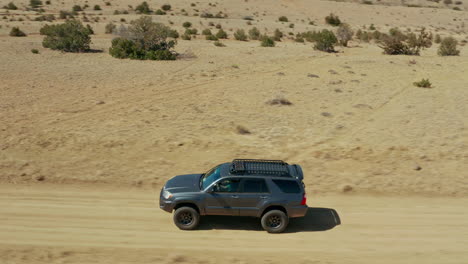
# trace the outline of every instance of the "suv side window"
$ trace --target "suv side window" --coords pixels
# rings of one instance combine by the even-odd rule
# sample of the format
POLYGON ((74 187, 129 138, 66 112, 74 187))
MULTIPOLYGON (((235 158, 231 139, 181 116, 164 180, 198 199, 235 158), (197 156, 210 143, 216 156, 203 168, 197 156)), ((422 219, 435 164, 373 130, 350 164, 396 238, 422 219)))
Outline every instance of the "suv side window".
POLYGON ((244 181, 243 179, 243 184, 240 192, 247 193, 268 193, 269 191, 267 187, 266 183, 264 179, 245 179, 244 181))
POLYGON ((216 192, 222 192, 220 193, 229 192, 238 192, 239 187, 240 183, 240 179, 223 179, 225 180, 220 180, 214 187, 213 191, 216 192))
POLYGON ((301 191, 301 190, 297 182, 292 180, 272 180, 280 189, 282 192, 287 193, 300 193, 301 191))

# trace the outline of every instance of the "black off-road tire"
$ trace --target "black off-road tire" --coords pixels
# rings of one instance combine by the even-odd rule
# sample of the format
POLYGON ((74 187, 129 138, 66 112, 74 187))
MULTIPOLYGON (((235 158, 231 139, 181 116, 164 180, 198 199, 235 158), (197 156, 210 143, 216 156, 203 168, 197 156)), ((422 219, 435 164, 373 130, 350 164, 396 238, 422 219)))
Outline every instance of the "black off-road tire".
POLYGON ((174 223, 179 229, 184 230, 192 230, 197 228, 199 224, 200 220, 200 216, 198 212, 193 208, 189 207, 181 207, 174 211, 173 218, 174 223))
POLYGON ((265 230, 270 233, 279 233, 283 232, 286 228, 289 222, 289 218, 288 217, 283 211, 277 210, 271 210, 264 214, 261 219, 261 224, 264 230, 265 230))

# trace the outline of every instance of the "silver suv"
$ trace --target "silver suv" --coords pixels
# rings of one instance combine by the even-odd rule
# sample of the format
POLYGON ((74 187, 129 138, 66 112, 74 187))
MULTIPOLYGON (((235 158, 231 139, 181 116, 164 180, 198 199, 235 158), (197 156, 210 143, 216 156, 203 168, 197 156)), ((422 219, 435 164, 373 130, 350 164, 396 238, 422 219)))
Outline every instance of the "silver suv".
POLYGON ((306 196, 303 181, 303 173, 300 165, 291 165, 279 160, 236 159, 231 162, 221 164, 202 174, 192 174, 176 176, 167 181, 160 194, 160 208, 168 212, 174 211, 173 218, 175 225, 182 230, 191 230, 196 228, 200 221, 200 216, 207 215, 248 216, 261 218, 261 226, 270 233, 279 233, 284 231, 288 224, 289 218, 302 217, 307 213, 306 196))

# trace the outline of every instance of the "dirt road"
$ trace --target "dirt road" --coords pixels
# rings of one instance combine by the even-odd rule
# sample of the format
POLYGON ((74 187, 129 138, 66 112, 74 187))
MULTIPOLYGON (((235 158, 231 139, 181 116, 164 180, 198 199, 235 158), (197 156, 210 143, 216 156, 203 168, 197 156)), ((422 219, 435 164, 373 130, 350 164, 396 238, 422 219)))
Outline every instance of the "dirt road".
POLYGON ((270 235, 263 231, 255 219, 213 217, 203 219, 201 230, 189 232, 180 231, 173 225, 171 215, 158 209, 155 204, 157 191, 138 189, 127 190, 105 189, 98 187, 65 187, 58 185, 45 186, 2 185, 0 189, 0 263, 249 263, 446 263, 468 263, 468 221, 467 198, 382 197, 372 196, 342 196, 309 197, 310 212, 305 219, 292 222, 287 234, 270 235), (338 226, 332 210, 326 208, 334 208, 343 222, 338 226))

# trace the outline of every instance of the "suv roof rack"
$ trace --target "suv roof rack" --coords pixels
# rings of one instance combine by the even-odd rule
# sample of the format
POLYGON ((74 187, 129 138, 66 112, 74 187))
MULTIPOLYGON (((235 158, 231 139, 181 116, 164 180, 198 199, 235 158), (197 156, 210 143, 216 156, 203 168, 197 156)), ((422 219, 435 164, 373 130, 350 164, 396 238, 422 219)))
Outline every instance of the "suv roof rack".
POLYGON ((273 160, 251 159, 234 159, 231 166, 230 170, 231 174, 256 174, 261 175, 270 176, 291 177, 288 167, 288 163, 281 160, 273 160))

